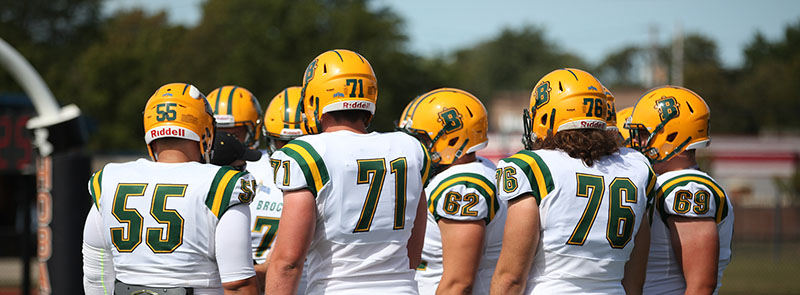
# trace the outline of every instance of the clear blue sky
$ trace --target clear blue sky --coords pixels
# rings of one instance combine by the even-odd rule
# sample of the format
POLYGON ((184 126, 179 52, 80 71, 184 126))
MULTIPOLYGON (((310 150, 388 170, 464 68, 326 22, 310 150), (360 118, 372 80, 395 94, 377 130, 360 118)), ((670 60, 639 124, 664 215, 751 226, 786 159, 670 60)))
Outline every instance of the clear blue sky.
MULTIPOLYGON (((785 27, 800 20, 800 0, 675 0, 667 1, 645 0, 575 0, 553 1, 515 0, 476 1, 438 0, 373 0, 370 4, 374 7, 389 7, 405 20, 405 31, 409 38, 409 48, 419 54, 428 56, 447 53, 492 38, 505 27, 517 28, 529 24, 538 26, 544 29, 548 38, 556 42, 562 49, 576 54, 593 63, 599 62, 605 55, 629 44, 646 45, 650 39, 649 28, 655 26, 658 30, 658 39, 661 43, 670 41, 678 26, 686 33, 700 33, 716 41, 722 61, 727 66, 739 66, 743 59, 742 50, 759 30, 771 40, 781 38, 785 27)), ((143 7, 148 11, 168 10, 171 21, 190 25, 196 23, 200 17, 202 0, 107 0, 104 11, 108 12, 133 7, 143 7)))

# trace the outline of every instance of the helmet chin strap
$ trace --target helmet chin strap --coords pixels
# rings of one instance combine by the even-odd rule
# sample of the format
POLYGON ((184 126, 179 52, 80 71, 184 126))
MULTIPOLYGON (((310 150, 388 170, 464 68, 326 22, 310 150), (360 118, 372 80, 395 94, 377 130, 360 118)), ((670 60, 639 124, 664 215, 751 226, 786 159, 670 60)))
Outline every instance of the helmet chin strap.
POLYGON ((200 147, 202 151, 206 151, 200 155, 201 158, 199 162, 205 164, 209 163, 211 158, 213 157, 214 150, 207 147, 204 149, 202 148, 206 145, 202 142, 199 142, 200 147))
POLYGON ((534 141, 532 127, 532 115, 528 109, 523 109, 523 131, 522 144, 526 150, 532 150, 534 141))
MULTIPOLYGON (((691 141, 692 137, 689 137, 679 145, 671 152, 661 159, 654 159, 656 160, 650 159, 652 164, 659 163, 667 161, 673 157, 681 152, 682 152, 683 148, 688 145, 689 142, 691 141)), ((658 154, 658 149, 651 147, 647 149, 646 148, 645 152, 650 153, 651 151, 655 153, 656 157, 658 154)), ((648 158, 650 158, 649 155, 648 158)))

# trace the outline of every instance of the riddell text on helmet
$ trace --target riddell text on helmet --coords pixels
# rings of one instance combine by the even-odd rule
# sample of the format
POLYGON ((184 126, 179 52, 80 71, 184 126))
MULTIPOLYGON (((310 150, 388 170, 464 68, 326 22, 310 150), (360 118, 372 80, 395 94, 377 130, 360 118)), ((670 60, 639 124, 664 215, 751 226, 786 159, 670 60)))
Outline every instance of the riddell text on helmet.
POLYGON ((601 129, 605 127, 603 123, 602 122, 594 121, 581 121, 581 126, 582 128, 586 128, 601 129))
POLYGON ((150 132, 151 138, 154 138, 162 136, 172 136, 185 137, 185 130, 183 129, 163 128, 164 129, 156 130, 151 130, 150 132))
POLYGON ((366 102, 361 101, 357 101, 355 102, 342 102, 342 107, 345 109, 368 109, 370 105, 366 102))

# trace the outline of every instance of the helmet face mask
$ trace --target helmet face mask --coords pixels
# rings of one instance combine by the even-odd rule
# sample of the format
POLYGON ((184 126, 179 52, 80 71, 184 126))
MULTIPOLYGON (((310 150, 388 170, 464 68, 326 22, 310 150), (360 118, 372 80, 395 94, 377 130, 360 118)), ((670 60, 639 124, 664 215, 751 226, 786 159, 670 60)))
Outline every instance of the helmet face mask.
POLYGON ((405 108, 397 125, 397 130, 405 132, 415 137, 428 147, 431 155, 431 161, 438 166, 452 164, 464 155, 485 148, 488 143, 488 116, 485 106, 473 95, 463 90, 451 88, 440 88, 417 97, 405 108))
POLYGON ((244 138, 239 138, 245 145, 251 148, 257 148, 260 142, 262 119, 263 116, 260 105, 256 97, 249 91, 242 87, 229 85, 220 87, 212 91, 207 97, 211 105, 219 128, 229 128, 242 127, 246 129, 246 133, 244 138))
POLYGON ((630 130, 631 140, 631 147, 640 151, 650 159, 651 163, 658 163, 667 161, 686 150, 699 148, 707 146, 710 142, 708 126, 709 126, 710 110, 705 102, 699 95, 685 88, 674 86, 665 86, 649 90, 637 103, 626 126, 630 130))
POLYGON ((211 156, 216 124, 211 108, 206 98, 195 86, 184 83, 170 83, 159 88, 147 101, 143 115, 145 139, 151 159, 157 160, 157 156, 153 151, 150 143, 156 139, 169 137, 189 140, 198 142, 202 157, 201 161, 208 162, 211 156))
POLYGON ((522 141, 526 149, 532 149, 535 143, 561 131, 577 129, 605 129, 608 112, 607 100, 601 83, 593 76, 587 72, 577 69, 568 68, 556 70, 546 75, 537 83, 532 92, 528 109, 523 111, 523 120, 524 132, 522 141))
POLYGON ((616 125, 620 135, 622 136, 623 142, 622 146, 631 147, 631 143, 630 130, 628 130, 628 123, 630 123, 630 116, 633 110, 633 107, 629 107, 622 109, 617 112, 617 121, 616 125))
POLYGON ((305 122, 305 116, 303 113, 303 103, 301 97, 302 87, 287 87, 277 94, 270 102, 264 115, 262 132, 267 142, 267 151, 270 155, 281 146, 277 141, 287 142, 306 134, 305 122))
POLYGON ((377 97, 377 80, 370 64, 364 57, 357 53, 349 50, 338 49, 325 52, 316 57, 308 66, 304 75, 301 93, 305 116, 305 127, 308 134, 315 134, 321 132, 320 126, 321 116, 328 112, 348 110, 361 110, 370 112, 370 118, 364 123, 368 124, 371 117, 375 112, 377 97))

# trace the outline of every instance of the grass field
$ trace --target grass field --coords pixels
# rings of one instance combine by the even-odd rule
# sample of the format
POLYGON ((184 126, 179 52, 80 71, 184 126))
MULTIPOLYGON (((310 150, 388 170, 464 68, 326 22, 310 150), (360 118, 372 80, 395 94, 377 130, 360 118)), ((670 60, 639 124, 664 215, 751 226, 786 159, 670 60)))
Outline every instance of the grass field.
POLYGON ((777 252, 772 243, 746 243, 734 243, 732 260, 724 273, 723 284, 719 294, 800 294, 800 243, 784 243, 777 252))
MULTIPOLYGON (((800 242, 786 243, 781 246, 779 255, 772 243, 762 243, 742 242, 733 244, 733 259, 724 273, 723 284, 720 294, 800 294, 800 242)), ((0 260, 0 269, 4 270, 0 276, 0 295, 14 295, 21 294, 18 288, 19 284, 19 278, 18 274, 21 269, 17 260, 10 258, 0 260)))

